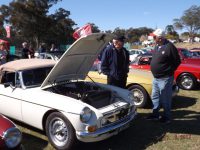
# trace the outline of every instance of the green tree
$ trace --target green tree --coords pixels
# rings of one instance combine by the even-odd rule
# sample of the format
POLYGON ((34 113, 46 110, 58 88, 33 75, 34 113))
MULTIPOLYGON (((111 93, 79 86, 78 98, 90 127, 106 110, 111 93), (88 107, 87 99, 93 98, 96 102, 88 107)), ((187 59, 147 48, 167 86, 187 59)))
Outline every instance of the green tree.
POLYGON ((65 44, 67 41, 71 41, 73 40, 68 37, 72 37, 73 29, 73 25, 75 25, 74 21, 69 18, 70 12, 65 10, 61 8, 56 11, 55 14, 48 14, 50 7, 51 7, 59 1, 62 1, 60 0, 25 0, 14 0, 8 5, 10 6, 2 5, 0 8, 0 16, 3 18, 4 22, 9 23, 12 27, 13 32, 14 32, 17 37, 22 37, 28 41, 35 43, 38 46, 40 42, 45 42, 45 43, 53 40, 57 38, 63 43, 65 40, 65 44))
POLYGON ((166 34, 171 34, 175 31, 173 25, 167 25, 165 29, 166 34))
POLYGON ((141 40, 141 36, 146 37, 152 32, 153 32, 153 29, 145 27, 142 27, 138 28, 128 28, 130 29, 126 30, 126 34, 128 38, 128 40, 130 43, 137 42, 141 40))
POLYGON ((167 25, 165 29, 166 37, 168 39, 172 39, 179 40, 179 36, 177 32, 175 30, 173 26, 174 25, 167 25))
POLYGON ((112 33, 112 30, 106 30, 105 33, 112 33))
POLYGON ((126 30, 125 29, 121 29, 118 27, 116 28, 115 28, 113 32, 115 35, 124 36, 125 36, 126 32, 126 30))
POLYGON ((190 9, 185 10, 183 16, 179 19, 174 19, 173 22, 174 20, 174 25, 177 29, 181 29, 185 28, 189 33, 191 37, 196 33, 199 31, 200 27, 200 6, 198 6, 194 5, 189 8, 190 9))
POLYGON ((87 23, 90 24, 92 27, 92 33, 97 33, 101 32, 101 31, 98 26, 93 23, 87 23))
POLYGON ((55 13, 49 16, 49 17, 51 21, 51 25, 50 25, 46 36, 45 37, 45 41, 48 41, 48 43, 63 44, 69 44, 73 43, 74 39, 73 39, 72 35, 74 31, 72 27, 76 24, 74 22, 73 20, 69 18, 70 12, 62 8, 59 8, 55 13))
POLYGON ((1 15, 0 17, 0 38, 2 38, 6 37, 6 33, 5 29, 3 25, 5 24, 3 23, 4 21, 1 15))

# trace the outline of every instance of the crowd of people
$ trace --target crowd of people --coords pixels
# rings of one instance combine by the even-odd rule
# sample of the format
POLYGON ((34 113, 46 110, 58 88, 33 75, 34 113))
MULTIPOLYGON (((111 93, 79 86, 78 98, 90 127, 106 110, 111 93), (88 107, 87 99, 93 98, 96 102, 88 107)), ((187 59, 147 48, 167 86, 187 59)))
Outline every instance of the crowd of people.
MULTIPOLYGON (((21 51, 21 55, 18 57, 24 59, 28 59, 35 58, 35 54, 36 52, 32 44, 28 44, 27 42, 23 42, 21 46, 22 46, 21 51)), ((0 41, 0 65, 5 64, 8 60, 9 62, 9 56, 10 56, 9 52, 9 48, 6 43, 5 41, 0 41)), ((39 46, 38 53, 42 53, 47 52, 46 45, 45 43, 41 43, 39 46)), ((52 44, 49 50, 50 51, 58 51, 58 49, 55 44, 52 44)))
POLYGON ((23 42, 22 45, 23 48, 22 49, 21 58, 25 59, 30 58, 34 58, 34 55, 35 51, 32 46, 31 44, 29 47, 27 42, 23 42))

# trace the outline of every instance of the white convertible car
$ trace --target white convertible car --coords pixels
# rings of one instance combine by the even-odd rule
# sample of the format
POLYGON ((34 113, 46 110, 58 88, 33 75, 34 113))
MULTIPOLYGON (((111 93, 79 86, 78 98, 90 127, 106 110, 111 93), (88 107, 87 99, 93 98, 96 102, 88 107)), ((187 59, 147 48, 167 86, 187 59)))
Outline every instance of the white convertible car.
POLYGON ((100 33, 98 34, 92 34, 76 41, 63 55, 56 64, 54 60, 40 59, 25 59, 13 61, 0 66, 0 113, 45 131, 51 144, 57 149, 70 149, 75 143, 77 139, 84 142, 93 142, 103 140, 117 134, 128 127, 136 115, 136 110, 132 93, 130 91, 116 87, 94 82, 88 82, 84 80, 93 64, 94 61, 99 53, 112 38, 112 35, 100 33))

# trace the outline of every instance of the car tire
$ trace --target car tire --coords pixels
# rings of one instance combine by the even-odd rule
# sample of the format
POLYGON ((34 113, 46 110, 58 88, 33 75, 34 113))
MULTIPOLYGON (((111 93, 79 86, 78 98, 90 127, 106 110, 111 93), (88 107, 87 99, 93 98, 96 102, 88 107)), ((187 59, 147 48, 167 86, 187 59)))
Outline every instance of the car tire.
POLYGON ((189 74, 184 74, 180 76, 177 81, 178 86, 182 89, 187 90, 191 90, 195 88, 196 86, 196 79, 193 75, 189 74))
POLYGON ((147 92, 142 86, 138 85, 133 85, 129 87, 128 90, 129 90, 133 93, 135 101, 134 102, 136 106, 136 107, 141 108, 145 107, 145 105, 146 107, 149 101, 149 97, 147 92))
POLYGON ((68 150, 72 148, 75 144, 76 142, 76 138, 75 131, 72 125, 68 119, 65 116, 58 112, 53 112, 55 113, 50 114, 47 118, 45 126, 46 133, 49 140, 52 145, 55 149, 62 150, 68 150))

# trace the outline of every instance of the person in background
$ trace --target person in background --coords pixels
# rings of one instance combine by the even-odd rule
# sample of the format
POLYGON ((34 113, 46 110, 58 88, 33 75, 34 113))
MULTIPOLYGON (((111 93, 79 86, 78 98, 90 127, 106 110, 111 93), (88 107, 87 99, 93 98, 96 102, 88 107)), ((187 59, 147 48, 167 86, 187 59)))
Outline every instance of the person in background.
POLYGON ((123 47, 125 38, 124 36, 117 36, 113 39, 113 43, 112 44, 107 46, 104 51, 102 55, 101 62, 101 70, 103 74, 107 75, 107 84, 117 86, 123 88, 127 87, 126 86, 127 78, 129 70, 129 52, 123 47))
POLYGON ((180 56, 179 56, 177 48, 170 42, 165 38, 165 34, 163 30, 161 29, 156 29, 153 33, 155 42, 156 44, 155 48, 155 52, 153 54, 151 62, 151 71, 154 77, 153 81, 152 94, 151 98, 152 98, 153 107, 152 114, 147 117, 147 120, 158 120, 163 123, 170 123, 171 121, 171 105, 172 93, 172 89, 174 78, 174 73, 177 68, 180 64, 181 63, 180 56), (163 107, 164 111, 163 115, 160 117, 159 112, 159 110, 161 106, 163 107))
POLYGON ((35 55, 35 51, 32 45, 30 45, 29 48, 29 52, 28 57, 30 58, 34 58, 35 57, 34 53, 35 55))
POLYGON ((58 50, 55 45, 56 44, 52 44, 51 47, 50 51, 58 51, 58 50))
POLYGON ((29 51, 27 42, 23 42, 22 45, 23 49, 22 47, 22 57, 21 55, 22 59, 26 59, 30 57, 27 56, 29 55, 29 51))
POLYGON ((7 62, 7 58, 8 52, 6 48, 6 46, 4 42, 0 42, 0 65, 5 64, 7 62))
POLYGON ((38 53, 42 53, 46 52, 46 44, 45 43, 41 43, 39 46, 38 53))

